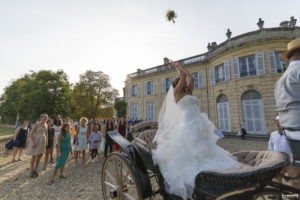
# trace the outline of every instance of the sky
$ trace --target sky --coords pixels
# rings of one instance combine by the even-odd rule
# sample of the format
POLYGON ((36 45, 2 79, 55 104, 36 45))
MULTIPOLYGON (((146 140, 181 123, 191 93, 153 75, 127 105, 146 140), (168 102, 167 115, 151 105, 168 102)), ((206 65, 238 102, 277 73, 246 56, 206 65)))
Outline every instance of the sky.
POLYGON ((42 69, 53 70, 63 69, 68 75, 71 83, 79 82, 79 76, 88 70, 101 71, 110 76, 112 86, 120 91, 120 96, 123 96, 122 88, 126 79, 126 75, 135 72, 138 68, 145 69, 163 64, 163 58, 167 57, 176 60, 207 52, 207 43, 215 41, 219 44, 226 40, 226 31, 229 27, 232 32, 232 37, 259 29, 256 25, 259 17, 265 21, 264 28, 278 27, 280 22, 288 20, 292 16, 298 19, 297 26, 300 22, 300 0, 186 0, 25 0, 0 0, 0 94, 3 93, 5 87, 31 70, 37 71, 42 69), (178 16, 175 24, 166 20, 165 15, 168 9, 175 10, 178 16))

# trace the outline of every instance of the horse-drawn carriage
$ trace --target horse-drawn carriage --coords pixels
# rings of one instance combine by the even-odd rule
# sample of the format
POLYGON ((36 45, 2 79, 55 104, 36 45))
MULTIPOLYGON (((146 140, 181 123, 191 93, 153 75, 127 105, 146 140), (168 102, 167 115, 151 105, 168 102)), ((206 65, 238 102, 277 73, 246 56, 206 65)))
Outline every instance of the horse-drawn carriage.
MULTIPOLYGON (((164 180, 158 166, 154 165, 151 154, 151 150, 155 148, 156 144, 152 142, 157 130, 157 122, 144 122, 136 125, 134 128, 135 139, 130 142, 116 132, 108 132, 109 137, 113 139, 115 143, 119 144, 122 149, 123 153, 113 153, 108 156, 103 165, 101 180, 104 199, 118 199, 139 200, 153 197, 159 193, 165 199, 172 200, 181 199, 180 197, 172 195, 165 190, 164 180)), ((218 199, 240 200, 261 199, 267 199, 271 196, 274 199, 281 199, 293 195, 299 194, 300 190, 294 188, 290 186, 271 181, 280 173, 281 169, 289 164, 288 155, 270 151, 244 151, 232 153, 242 165, 241 169, 236 170, 222 171, 209 170, 200 172, 195 179, 195 186, 192 198, 197 200, 218 199)), ((299 145, 293 143, 291 147, 294 145, 297 149, 299 145)))

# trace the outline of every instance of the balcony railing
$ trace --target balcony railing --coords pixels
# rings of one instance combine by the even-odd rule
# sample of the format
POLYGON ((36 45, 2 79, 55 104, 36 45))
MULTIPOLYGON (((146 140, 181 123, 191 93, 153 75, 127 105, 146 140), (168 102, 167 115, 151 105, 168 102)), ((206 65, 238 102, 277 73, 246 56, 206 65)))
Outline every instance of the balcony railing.
MULTIPOLYGON (((134 78, 146 76, 152 74, 164 72, 172 70, 175 70, 171 68, 166 64, 163 65, 160 65, 155 67, 144 70, 139 70, 138 68, 137 72, 132 73, 127 75, 128 78, 134 78)), ((183 66, 193 65, 194 64, 198 64, 202 62, 205 62, 208 58, 206 54, 201 54, 201 55, 190 57, 185 59, 179 60, 177 61, 181 62, 183 66)))

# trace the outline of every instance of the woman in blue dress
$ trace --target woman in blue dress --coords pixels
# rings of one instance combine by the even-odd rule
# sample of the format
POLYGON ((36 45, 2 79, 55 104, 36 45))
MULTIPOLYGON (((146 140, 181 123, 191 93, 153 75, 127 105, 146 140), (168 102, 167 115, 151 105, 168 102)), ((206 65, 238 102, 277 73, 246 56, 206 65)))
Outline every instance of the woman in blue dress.
POLYGON ((88 125, 87 127, 88 119, 84 117, 80 119, 80 125, 77 129, 76 136, 76 144, 74 147, 75 154, 74 152, 75 158, 75 167, 77 164, 77 160, 79 151, 80 152, 82 152, 82 161, 84 165, 85 159, 85 152, 88 148, 88 125))
POLYGON ((67 123, 65 124, 63 124, 61 131, 58 137, 58 145, 57 143, 58 150, 58 154, 56 163, 55 168, 53 172, 52 178, 49 184, 53 184, 54 182, 55 177, 58 170, 59 168, 60 170, 60 174, 59 178, 65 179, 66 177, 67 176, 63 175, 63 171, 65 166, 66 161, 71 151, 71 138, 70 134, 71 128, 71 124, 67 123))

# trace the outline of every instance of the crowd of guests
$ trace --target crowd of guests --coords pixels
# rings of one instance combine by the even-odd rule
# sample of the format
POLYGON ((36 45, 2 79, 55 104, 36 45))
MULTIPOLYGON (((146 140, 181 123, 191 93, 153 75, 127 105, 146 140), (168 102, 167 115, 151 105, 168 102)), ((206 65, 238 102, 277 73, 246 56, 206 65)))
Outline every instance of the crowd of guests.
POLYGON ((104 157, 107 157, 109 153, 120 150, 119 146, 113 142, 111 138, 107 136, 107 131, 116 131, 129 140, 133 140, 132 131, 133 125, 142 121, 143 120, 134 120, 126 119, 123 117, 118 119, 110 118, 102 121, 98 119, 89 119, 82 117, 79 121, 70 119, 69 117, 63 118, 58 114, 53 120, 48 118, 48 114, 41 114, 40 118, 30 131, 28 127, 28 121, 24 121, 20 127, 16 128, 14 137, 13 162, 20 161, 23 149, 25 149, 25 154, 31 156, 30 167, 30 177, 34 178, 39 176, 38 169, 41 160, 44 154, 44 164, 43 169, 46 170, 49 161, 52 163, 56 162, 51 180, 50 180, 49 184, 53 184, 57 173, 59 170, 59 178, 65 179, 66 177, 63 173, 66 162, 69 156, 73 154, 75 168, 78 164, 78 158, 81 158, 83 165, 86 161, 86 153, 90 153, 92 159, 91 162, 95 162, 98 154, 103 153, 104 157), (53 151, 56 151, 56 159, 54 157, 53 151), (17 154, 18 154, 18 158, 16 159, 17 154))

